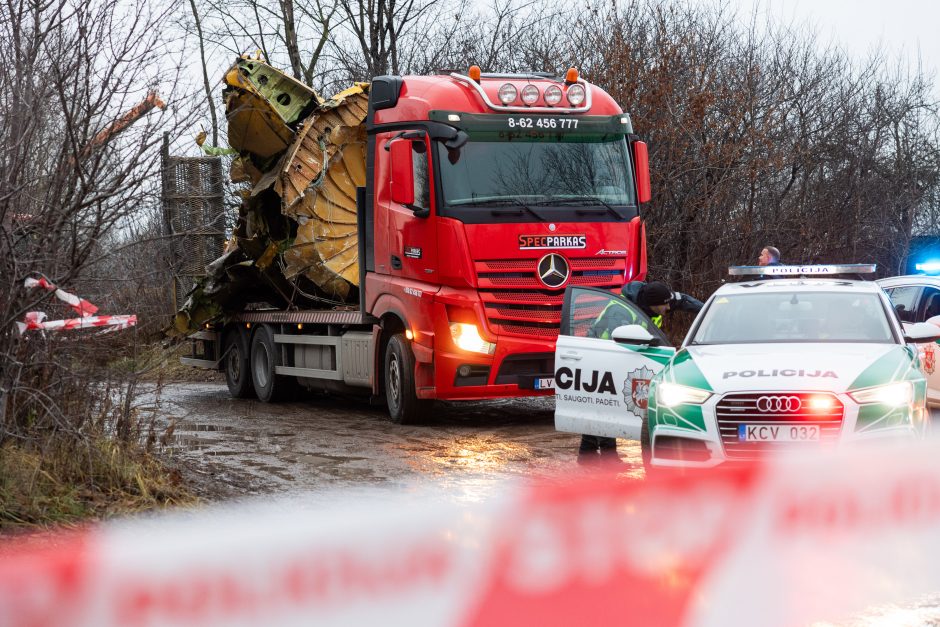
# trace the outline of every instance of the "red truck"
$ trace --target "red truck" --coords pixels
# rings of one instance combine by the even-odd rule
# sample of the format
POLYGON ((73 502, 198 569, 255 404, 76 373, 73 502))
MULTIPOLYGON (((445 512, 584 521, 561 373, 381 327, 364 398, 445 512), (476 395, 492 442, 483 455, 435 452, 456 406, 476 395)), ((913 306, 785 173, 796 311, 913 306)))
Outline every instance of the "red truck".
POLYGON ((368 98, 366 186, 358 189, 359 306, 342 309, 294 311, 244 311, 193 336, 193 353, 183 363, 224 370, 232 395, 274 401, 294 385, 338 391, 361 391, 385 397, 392 420, 404 424, 424 418, 434 400, 464 400, 553 394, 554 347, 561 320, 563 293, 568 284, 612 290, 646 275, 645 230, 639 207, 650 199, 647 148, 633 133, 630 118, 604 90, 583 80, 573 68, 563 78, 547 74, 483 74, 474 66, 467 75, 383 76, 372 80, 368 98))

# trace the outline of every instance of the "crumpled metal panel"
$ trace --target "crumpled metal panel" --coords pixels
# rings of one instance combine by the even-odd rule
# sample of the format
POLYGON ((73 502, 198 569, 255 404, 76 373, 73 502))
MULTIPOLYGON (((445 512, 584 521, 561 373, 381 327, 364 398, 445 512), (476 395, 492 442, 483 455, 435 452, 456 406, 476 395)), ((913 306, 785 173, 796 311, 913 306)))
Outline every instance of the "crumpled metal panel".
POLYGON ((368 101, 367 84, 357 84, 325 102, 305 121, 281 163, 274 189, 281 198, 283 214, 297 220, 299 225, 293 245, 284 255, 286 266, 285 275, 289 278, 303 274, 327 292, 346 299, 351 286, 358 286, 359 282, 356 188, 366 184, 366 138, 365 123, 368 101))
POLYGON ((257 59, 240 58, 226 73, 224 80, 227 86, 224 96, 229 127, 228 138, 230 146, 242 153, 250 153, 262 158, 270 158, 286 150, 295 136, 292 126, 321 101, 319 97, 313 90, 257 59))

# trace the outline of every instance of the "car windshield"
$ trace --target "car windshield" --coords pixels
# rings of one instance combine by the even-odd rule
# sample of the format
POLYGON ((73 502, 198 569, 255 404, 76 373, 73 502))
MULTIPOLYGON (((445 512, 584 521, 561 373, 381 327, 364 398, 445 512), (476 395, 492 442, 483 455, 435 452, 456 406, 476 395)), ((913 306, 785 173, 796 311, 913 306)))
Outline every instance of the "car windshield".
POLYGON ((598 137, 596 141, 558 141, 551 134, 537 140, 519 139, 512 141, 470 141, 457 151, 438 144, 439 158, 444 204, 450 207, 537 205, 574 205, 579 206, 636 205, 634 185, 629 163, 626 143, 622 135, 598 137))
POLYGON ((713 300, 689 344, 716 344, 806 342, 818 343, 839 342, 894 343, 893 334, 881 301, 876 294, 850 293, 781 291, 772 293, 719 295, 713 300))

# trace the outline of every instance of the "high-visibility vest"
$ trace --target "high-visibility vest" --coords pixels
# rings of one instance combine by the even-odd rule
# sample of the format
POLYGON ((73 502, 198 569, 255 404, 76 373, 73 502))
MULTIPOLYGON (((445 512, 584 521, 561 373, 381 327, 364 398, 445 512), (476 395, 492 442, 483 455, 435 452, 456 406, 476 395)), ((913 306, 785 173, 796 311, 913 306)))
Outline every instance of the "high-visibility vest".
MULTIPOLYGON (((627 305, 625 300, 619 298, 610 301, 604 309, 595 324, 601 322, 607 316, 612 317, 611 307, 618 307, 624 310, 624 313, 629 314, 629 319, 624 321, 624 324, 639 324, 646 328, 645 322, 640 320, 633 309, 627 305)), ((601 330, 597 337, 601 339, 610 339, 610 335, 614 327, 608 323, 605 328, 601 330)), ((650 318, 654 325, 658 328, 662 328, 663 319, 662 315, 657 315, 650 318)))

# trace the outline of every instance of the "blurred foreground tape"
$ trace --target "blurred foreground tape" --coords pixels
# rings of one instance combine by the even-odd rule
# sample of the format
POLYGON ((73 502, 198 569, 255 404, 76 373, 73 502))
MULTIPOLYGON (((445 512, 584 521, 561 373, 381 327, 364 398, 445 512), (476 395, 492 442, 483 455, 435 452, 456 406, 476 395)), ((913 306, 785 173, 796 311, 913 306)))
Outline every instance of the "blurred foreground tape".
POLYGON ((935 442, 910 447, 833 453, 809 458, 788 458, 769 466, 702 475, 622 482, 598 476, 524 487, 512 486, 482 505, 464 506, 383 493, 326 507, 304 508, 297 499, 104 525, 92 531, 62 539, 56 548, 0 547, 0 625, 450 625, 462 627, 540 625, 795 625, 840 618, 874 604, 905 601, 940 588, 940 467, 935 461, 935 442))

